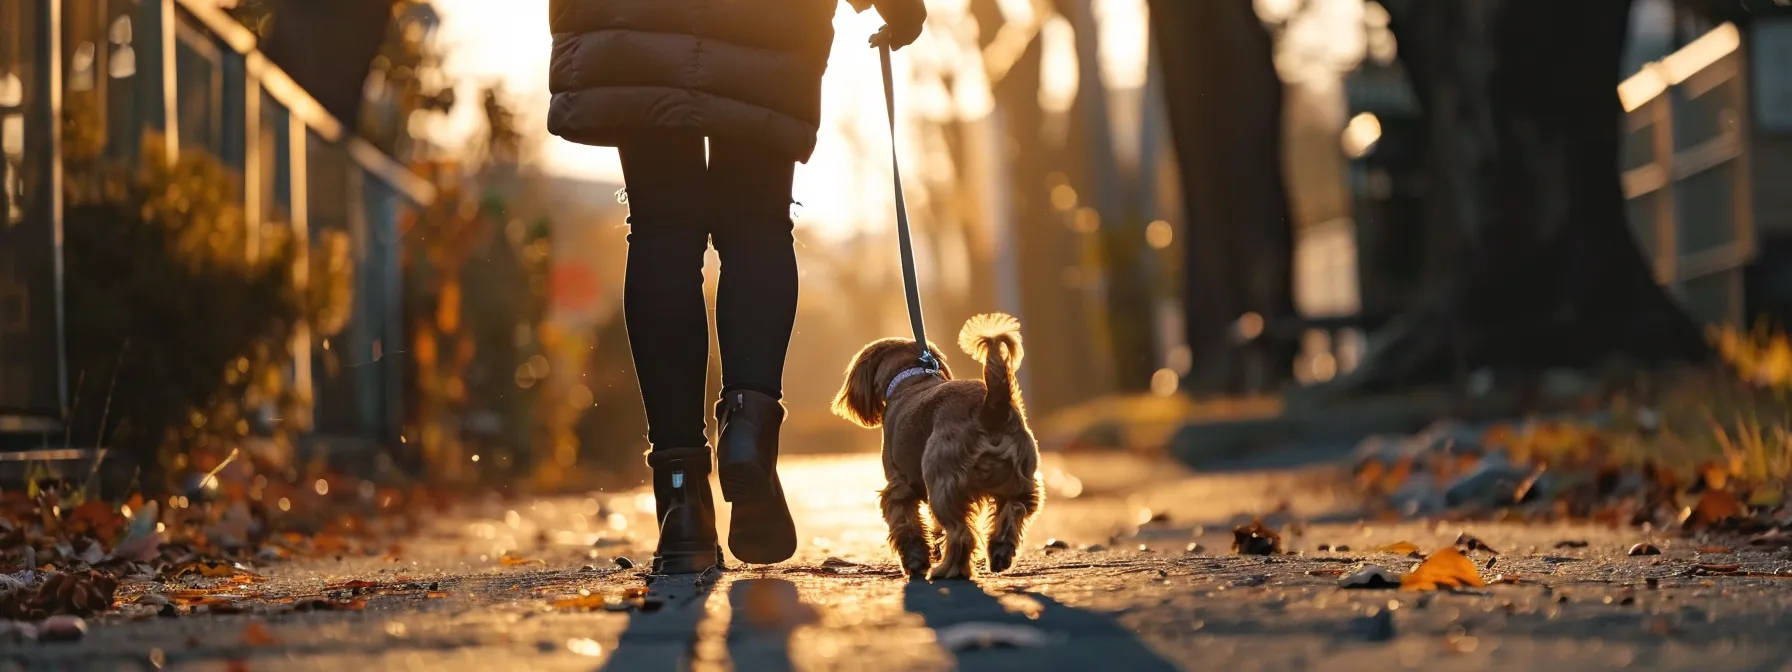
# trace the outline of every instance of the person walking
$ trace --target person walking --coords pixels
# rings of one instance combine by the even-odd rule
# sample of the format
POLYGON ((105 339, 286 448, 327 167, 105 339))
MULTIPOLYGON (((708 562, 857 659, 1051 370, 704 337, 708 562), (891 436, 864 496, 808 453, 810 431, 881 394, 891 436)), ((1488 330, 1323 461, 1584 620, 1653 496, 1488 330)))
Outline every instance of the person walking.
MULTIPOLYGON (((755 564, 779 563, 795 554, 796 535, 776 469, 782 406, 782 374, 797 307, 798 278, 790 212, 795 165, 813 155, 821 114, 821 83, 834 37, 832 23, 837 0, 551 0, 550 133, 575 143, 618 148, 623 172, 630 223, 623 315, 647 417, 659 539, 651 568, 655 574, 695 574, 722 563, 709 478, 713 464, 725 499, 733 504, 728 545, 739 561, 755 564), (704 255, 712 242, 722 263, 715 310, 724 390, 714 409, 721 431, 713 453, 705 432, 709 328, 702 274, 704 255)), ((922 0, 851 0, 859 11, 873 4, 886 25, 871 38, 872 45, 899 49, 917 40, 927 15, 922 0)))

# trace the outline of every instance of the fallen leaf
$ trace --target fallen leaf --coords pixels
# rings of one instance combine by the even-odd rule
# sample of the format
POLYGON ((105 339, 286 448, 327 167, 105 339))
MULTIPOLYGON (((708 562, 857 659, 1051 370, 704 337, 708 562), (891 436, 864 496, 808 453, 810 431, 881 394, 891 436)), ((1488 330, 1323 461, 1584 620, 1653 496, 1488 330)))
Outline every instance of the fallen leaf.
POLYGON ((1660 548, 1648 542, 1642 542, 1634 545, 1628 550, 1628 555, 1635 556, 1656 555, 1660 555, 1662 552, 1660 548))
POLYGON ((1695 566, 1698 571, 1716 574, 1730 574, 1738 572, 1742 569, 1740 564, 1723 564, 1701 563, 1695 566))
POLYGON ((449 597, 450 593, 446 591, 430 591, 424 596, 428 599, 441 599, 449 597))
POLYGON ((1422 591, 1486 586, 1473 561, 1453 547, 1447 547, 1431 554, 1412 571, 1401 579, 1402 590, 1422 591))
POLYGON ((1475 551, 1484 551, 1495 555, 1499 555, 1498 551, 1492 548, 1476 537, 1465 533, 1461 533, 1455 542, 1456 546, 1470 552, 1475 551))
POLYGON ((238 574, 240 570, 231 563, 220 561, 195 561, 180 564, 165 574, 167 578, 176 580, 191 577, 216 578, 232 577, 238 574))
POLYGON ((1558 549, 1572 549, 1585 548, 1589 546, 1589 542, 1582 540, 1566 540, 1558 542, 1554 547, 1558 549))
POLYGON ((565 610, 594 610, 603 608, 607 600, 601 595, 594 594, 592 595, 557 600, 550 603, 551 608, 565 610))
POLYGON ((1745 516, 1747 512, 1745 505, 1735 494, 1722 490, 1706 490, 1683 522, 1687 527, 1700 527, 1713 525, 1729 519, 1745 516))
POLYGON ((163 534, 156 529, 159 519, 159 503, 153 500, 137 509, 124 536, 114 548, 110 557, 140 562, 147 562, 157 557, 160 552, 160 545, 164 539, 163 534))
POLYGON ((1726 554, 1735 552, 1733 548, 1725 546, 1701 546, 1694 549, 1698 552, 1714 554, 1726 554))
POLYGON ((1235 536, 1233 548, 1239 555, 1272 555, 1280 552, 1280 534, 1265 525, 1259 518, 1248 525, 1237 526, 1233 531, 1235 536))
POLYGON ((280 642, 261 621, 253 621, 243 628, 242 642, 248 646, 272 646, 280 642))
POLYGON ((1374 550, 1381 552, 1399 555, 1408 555, 1419 552, 1419 547, 1410 542, 1405 541, 1402 541, 1379 547, 1374 550))
POLYGON ((1043 646, 1049 643, 1049 637, 1042 631, 1031 626, 984 622, 967 622, 936 629, 938 644, 946 650, 955 652, 983 648, 1026 648, 1043 646))
POLYGON ((50 574, 35 590, 35 594, 25 606, 25 612, 38 614, 37 618, 53 615, 89 616, 112 609, 114 598, 118 583, 111 575, 90 570, 82 572, 50 574))
POLYGON ((1792 546, 1792 534, 1782 530, 1775 529, 1760 534, 1750 538, 1749 544, 1759 546, 1792 546))
POLYGON ((545 562, 535 559, 525 558, 509 555, 505 555, 500 558, 501 565, 506 566, 514 566, 538 563, 545 564, 545 562))
POLYGON ((116 537, 121 529, 128 523, 114 506, 102 499, 94 499, 77 506, 63 517, 70 533, 76 535, 87 534, 100 539, 111 539, 116 537))
POLYGON ((1343 578, 1339 582, 1340 587, 1346 589, 1388 589, 1400 587, 1402 583, 1402 577, 1379 565, 1367 564, 1343 578))

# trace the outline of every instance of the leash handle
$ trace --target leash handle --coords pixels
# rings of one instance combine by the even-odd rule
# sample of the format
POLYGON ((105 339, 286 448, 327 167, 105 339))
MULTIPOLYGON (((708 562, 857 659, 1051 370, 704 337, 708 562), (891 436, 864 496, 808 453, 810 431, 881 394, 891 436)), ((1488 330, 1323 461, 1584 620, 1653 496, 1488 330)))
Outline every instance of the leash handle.
POLYGON ((909 319, 922 364, 925 368, 936 370, 941 367, 928 347, 911 237, 911 230, 900 173, 896 140, 896 109, 894 101, 894 82, 890 48, 886 45, 880 45, 879 52, 891 141, 891 159, 900 254, 909 319))

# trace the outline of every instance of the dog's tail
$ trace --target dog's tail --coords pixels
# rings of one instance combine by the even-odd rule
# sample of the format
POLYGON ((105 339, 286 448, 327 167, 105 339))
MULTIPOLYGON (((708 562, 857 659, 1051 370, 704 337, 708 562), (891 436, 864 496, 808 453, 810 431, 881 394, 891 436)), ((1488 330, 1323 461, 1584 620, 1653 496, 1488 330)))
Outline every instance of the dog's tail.
POLYGON ((1012 316, 1000 313, 977 315, 966 322, 960 333, 958 340, 959 346, 983 365, 983 379, 986 385, 986 395, 979 412, 980 423, 986 431, 995 432, 1002 431, 1021 412, 1017 384, 1013 375, 1022 361, 1023 353, 1019 321, 1012 316))

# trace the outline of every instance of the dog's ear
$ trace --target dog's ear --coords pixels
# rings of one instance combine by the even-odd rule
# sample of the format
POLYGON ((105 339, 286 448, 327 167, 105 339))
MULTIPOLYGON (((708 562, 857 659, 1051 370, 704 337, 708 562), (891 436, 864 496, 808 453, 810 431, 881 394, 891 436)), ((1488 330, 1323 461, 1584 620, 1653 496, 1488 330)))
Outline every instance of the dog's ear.
POLYGON ((889 349, 888 339, 868 344, 856 354, 847 368, 844 383, 833 401, 832 408, 833 413, 865 428, 874 428, 882 424, 885 401, 884 394, 879 378, 880 369, 889 349))

